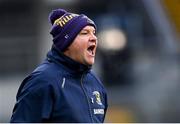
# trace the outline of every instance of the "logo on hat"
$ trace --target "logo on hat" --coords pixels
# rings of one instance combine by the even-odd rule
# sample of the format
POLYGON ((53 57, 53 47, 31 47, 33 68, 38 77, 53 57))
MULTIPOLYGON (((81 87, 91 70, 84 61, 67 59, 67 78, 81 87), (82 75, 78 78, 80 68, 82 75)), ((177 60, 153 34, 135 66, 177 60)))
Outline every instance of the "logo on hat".
POLYGON ((94 95, 96 99, 96 103, 100 105, 102 105, 101 98, 100 97, 100 93, 98 91, 94 91, 93 94, 94 95))
POLYGON ((62 26, 66 25, 66 23, 67 23, 76 16, 79 16, 76 14, 69 14, 71 15, 62 16, 56 20, 55 20, 54 24, 59 25, 60 27, 64 27, 62 26))

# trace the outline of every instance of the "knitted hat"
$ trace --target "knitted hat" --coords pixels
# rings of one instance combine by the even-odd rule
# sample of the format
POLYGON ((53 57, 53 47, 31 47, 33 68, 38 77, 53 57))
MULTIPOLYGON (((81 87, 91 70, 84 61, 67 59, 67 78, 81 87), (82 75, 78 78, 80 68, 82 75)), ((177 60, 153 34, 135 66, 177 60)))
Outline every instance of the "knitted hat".
POLYGON ((90 25, 94 26, 96 29, 96 26, 94 22, 85 15, 84 14, 78 15, 79 14, 70 13, 62 9, 56 9, 51 12, 49 16, 49 21, 50 21, 52 25, 52 29, 51 29, 50 33, 53 37, 53 43, 58 50, 62 52, 73 42, 75 38, 78 34, 85 26, 90 25))

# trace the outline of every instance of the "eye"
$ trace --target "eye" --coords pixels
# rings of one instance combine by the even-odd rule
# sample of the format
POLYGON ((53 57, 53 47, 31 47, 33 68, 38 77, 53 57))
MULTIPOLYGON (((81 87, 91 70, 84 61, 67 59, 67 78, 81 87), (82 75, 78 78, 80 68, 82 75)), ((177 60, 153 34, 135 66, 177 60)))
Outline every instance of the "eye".
POLYGON ((93 34, 96 35, 96 31, 93 31, 93 34))
POLYGON ((89 33, 86 31, 81 31, 80 33, 81 35, 85 35, 89 33))

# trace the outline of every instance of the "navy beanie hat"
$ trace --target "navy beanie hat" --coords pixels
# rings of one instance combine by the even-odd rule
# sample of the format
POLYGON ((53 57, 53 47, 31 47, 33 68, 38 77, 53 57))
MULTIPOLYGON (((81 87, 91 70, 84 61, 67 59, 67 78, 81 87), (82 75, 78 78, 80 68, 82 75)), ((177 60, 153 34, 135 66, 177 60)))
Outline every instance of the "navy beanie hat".
POLYGON ((78 34, 85 26, 90 25, 94 26, 96 30, 96 26, 94 22, 89 18, 85 15, 83 14, 77 15, 79 14, 70 13, 62 9, 56 9, 51 12, 49 16, 49 21, 50 21, 52 25, 52 30, 51 28, 50 34, 52 35, 53 39, 53 43, 56 48, 60 51, 62 52, 73 42, 75 38, 78 34))

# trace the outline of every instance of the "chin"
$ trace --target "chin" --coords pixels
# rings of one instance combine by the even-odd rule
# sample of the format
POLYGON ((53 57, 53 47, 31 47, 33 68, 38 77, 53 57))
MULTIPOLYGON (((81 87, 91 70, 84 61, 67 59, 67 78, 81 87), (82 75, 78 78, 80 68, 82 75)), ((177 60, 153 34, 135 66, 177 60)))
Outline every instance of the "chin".
POLYGON ((94 58, 85 58, 83 62, 84 64, 88 66, 92 66, 94 64, 95 60, 94 58))
POLYGON ((94 61, 91 61, 87 62, 88 67, 89 66, 92 66, 94 63, 94 61))

